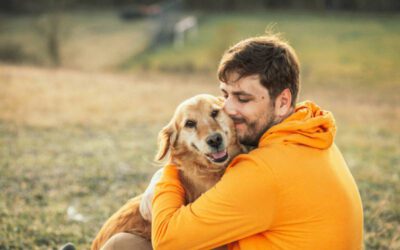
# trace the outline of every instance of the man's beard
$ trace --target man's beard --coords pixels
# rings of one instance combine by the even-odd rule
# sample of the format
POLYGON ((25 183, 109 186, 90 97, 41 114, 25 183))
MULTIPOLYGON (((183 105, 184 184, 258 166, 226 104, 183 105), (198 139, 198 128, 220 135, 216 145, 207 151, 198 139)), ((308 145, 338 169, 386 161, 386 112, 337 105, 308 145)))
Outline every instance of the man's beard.
POLYGON ((247 146, 254 147, 258 146, 259 141, 263 134, 269 129, 277 123, 275 120, 275 116, 273 114, 265 123, 258 127, 256 122, 252 122, 250 123, 246 121, 243 122, 247 125, 247 130, 244 135, 237 135, 240 137, 238 138, 240 143, 247 146))
POLYGON ((246 146, 253 147, 257 147, 260 140, 264 133, 268 131, 272 127, 280 122, 275 113, 274 107, 274 101, 269 105, 265 115, 264 120, 260 125, 259 120, 252 121, 248 121, 245 117, 230 117, 236 123, 241 123, 246 125, 247 129, 241 134, 237 133, 238 139, 240 143, 246 146))

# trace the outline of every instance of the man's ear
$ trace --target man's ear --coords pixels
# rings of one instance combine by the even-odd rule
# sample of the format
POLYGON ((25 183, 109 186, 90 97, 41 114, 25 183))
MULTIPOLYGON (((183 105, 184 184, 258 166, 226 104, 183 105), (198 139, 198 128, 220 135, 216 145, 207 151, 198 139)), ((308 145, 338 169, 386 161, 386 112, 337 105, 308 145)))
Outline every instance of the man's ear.
POLYGON ((177 130, 173 120, 167 125, 159 132, 158 137, 158 151, 155 157, 155 160, 160 161, 165 158, 165 157, 170 150, 171 148, 174 144, 176 140, 177 134, 177 130))
POLYGON ((275 115, 280 118, 283 119, 288 115, 291 110, 291 107, 292 95, 289 89, 287 88, 286 88, 276 97, 275 102, 275 115))

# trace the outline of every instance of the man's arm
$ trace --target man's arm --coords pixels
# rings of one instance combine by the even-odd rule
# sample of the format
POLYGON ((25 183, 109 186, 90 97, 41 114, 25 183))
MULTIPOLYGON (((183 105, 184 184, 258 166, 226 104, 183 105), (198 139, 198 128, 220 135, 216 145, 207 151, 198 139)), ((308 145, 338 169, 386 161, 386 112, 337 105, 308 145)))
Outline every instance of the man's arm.
POLYGON ((273 174, 265 163, 253 159, 246 155, 240 155, 232 162, 232 166, 215 186, 205 193, 194 202, 184 206, 184 191, 178 176, 178 170, 172 165, 166 166, 161 181, 156 185, 153 203, 152 244, 155 249, 211 249, 267 230, 273 221, 276 205, 277 188, 273 174))

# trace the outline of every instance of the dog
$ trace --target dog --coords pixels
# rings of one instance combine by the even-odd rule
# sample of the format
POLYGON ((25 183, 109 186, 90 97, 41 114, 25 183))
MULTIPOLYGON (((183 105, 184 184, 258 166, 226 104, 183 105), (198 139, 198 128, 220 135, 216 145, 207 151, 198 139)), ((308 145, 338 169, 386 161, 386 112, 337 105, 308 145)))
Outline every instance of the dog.
MULTIPOLYGON (((237 139, 233 121, 230 118, 223 110, 223 99, 211 95, 204 94, 193 97, 181 103, 177 108, 171 120, 160 132, 158 136, 158 151, 155 158, 158 161, 166 160, 168 163, 172 163, 179 169, 180 179, 185 191, 185 199, 186 203, 190 203, 194 201, 201 195, 217 183, 224 173, 226 168, 231 160, 237 155, 245 151, 245 148, 240 145, 237 139)), ((109 238, 115 234, 121 232, 126 232, 135 234, 150 240, 151 238, 151 222, 144 219, 139 210, 142 194, 129 201, 113 215, 108 219, 99 232, 92 244, 91 250, 97 250, 101 248, 109 238)))

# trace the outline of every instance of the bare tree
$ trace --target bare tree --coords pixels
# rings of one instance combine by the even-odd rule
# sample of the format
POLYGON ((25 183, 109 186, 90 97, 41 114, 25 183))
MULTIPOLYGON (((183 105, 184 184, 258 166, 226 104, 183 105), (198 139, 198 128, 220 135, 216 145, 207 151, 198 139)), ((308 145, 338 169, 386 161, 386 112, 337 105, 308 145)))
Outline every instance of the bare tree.
POLYGON ((39 17, 35 25, 36 32, 40 37, 44 44, 45 50, 52 64, 57 67, 62 65, 62 48, 63 44, 66 39, 68 32, 68 26, 65 19, 63 14, 68 6, 75 4, 76 0, 41 0, 46 7, 44 8, 45 12, 39 17))
POLYGON ((44 42, 46 51, 52 64, 59 67, 62 63, 61 50, 62 41, 61 37, 63 32, 62 29, 62 20, 61 14, 56 12, 45 14, 41 16, 35 26, 36 30, 38 34, 44 42))

